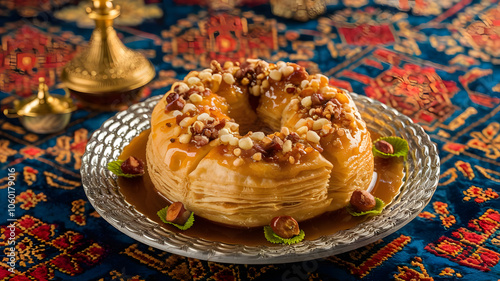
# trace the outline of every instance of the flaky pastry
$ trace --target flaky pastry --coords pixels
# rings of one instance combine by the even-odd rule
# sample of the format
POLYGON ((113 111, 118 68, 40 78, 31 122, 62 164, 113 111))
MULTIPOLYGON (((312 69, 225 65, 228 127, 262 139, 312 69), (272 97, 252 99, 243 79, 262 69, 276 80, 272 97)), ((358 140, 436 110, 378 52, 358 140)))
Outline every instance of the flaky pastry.
POLYGON ((327 77, 320 75, 310 75, 298 64, 280 62, 274 64, 259 60, 248 60, 242 64, 227 63, 223 66, 213 61, 210 69, 190 72, 182 82, 175 83, 154 109, 151 120, 151 131, 147 146, 147 159, 148 171, 156 190, 172 202, 180 201, 198 216, 220 223, 240 227, 266 226, 273 217, 283 215, 293 216, 299 222, 346 206, 353 191, 367 188, 373 176, 373 160, 370 135, 352 99, 346 91, 329 85, 327 77))

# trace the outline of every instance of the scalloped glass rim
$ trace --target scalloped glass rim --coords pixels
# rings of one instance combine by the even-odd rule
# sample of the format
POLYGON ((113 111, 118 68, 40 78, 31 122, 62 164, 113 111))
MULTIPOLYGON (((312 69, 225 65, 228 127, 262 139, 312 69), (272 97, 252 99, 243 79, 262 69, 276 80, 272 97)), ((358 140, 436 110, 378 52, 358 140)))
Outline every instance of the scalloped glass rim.
POLYGON ((393 233, 415 218, 430 201, 438 183, 440 162, 436 148, 424 130, 418 125, 413 123, 410 118, 379 102, 364 96, 350 93, 368 126, 372 130, 379 132, 383 136, 400 136, 408 141, 410 149, 406 163, 406 178, 398 196, 384 208, 381 214, 373 217, 355 227, 310 241, 305 240, 300 243, 292 245, 250 246, 217 242, 187 236, 181 233, 171 232, 142 214, 126 201, 120 192, 117 183, 117 177, 107 169, 107 164, 118 157, 125 146, 142 131, 149 128, 151 112, 161 96, 156 96, 134 105, 104 122, 100 129, 95 131, 87 144, 85 153, 82 158, 81 172, 83 188, 90 202, 101 216, 117 229, 130 237, 155 248, 183 256, 216 262, 246 264, 266 264, 295 262, 321 258, 346 252, 372 243, 393 233))

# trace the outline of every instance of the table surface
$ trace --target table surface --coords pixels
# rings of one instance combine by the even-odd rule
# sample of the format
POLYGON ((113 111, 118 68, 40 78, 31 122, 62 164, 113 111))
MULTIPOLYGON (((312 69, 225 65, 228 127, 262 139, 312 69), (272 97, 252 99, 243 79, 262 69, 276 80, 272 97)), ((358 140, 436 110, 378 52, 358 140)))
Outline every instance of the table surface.
MULTIPOLYGON (((171 254, 149 247, 126 236, 102 219, 89 203, 83 190, 79 171, 86 144, 93 131, 117 112, 100 113, 81 107, 73 114, 69 125, 63 132, 45 135, 30 133, 15 119, 0 118, 0 253, 0 280, 430 280, 500 280, 500 69, 500 8, 497 1, 450 0, 446 1, 348 0, 328 0, 326 13, 306 23, 273 16, 269 1, 240 1, 240 6, 226 13, 208 13, 203 0, 115 0, 123 9, 115 27, 126 46, 139 50, 155 65, 157 75, 144 92, 142 98, 165 93, 173 83, 192 70, 205 68, 212 59, 262 58, 271 61, 295 61, 313 72, 320 72, 328 76, 332 84, 374 98, 395 108, 422 126, 437 145, 441 159, 441 179, 432 200, 413 221, 393 234, 377 242, 350 252, 313 261, 271 265, 242 265, 208 262, 171 254), (9 263, 13 236, 15 240, 15 266, 9 263), (246 19, 237 27, 220 23, 246 19), (211 24, 210 34, 199 28, 205 23, 211 24), (14 196, 15 208, 9 210, 9 199, 14 196), (10 233, 11 220, 15 220, 16 232, 10 233)), ((72 0, 48 1, 0 1, 0 99, 2 108, 11 107, 14 100, 36 93, 38 77, 45 77, 52 93, 64 94, 59 77, 62 67, 87 44, 93 27, 84 11, 87 2, 72 0)))

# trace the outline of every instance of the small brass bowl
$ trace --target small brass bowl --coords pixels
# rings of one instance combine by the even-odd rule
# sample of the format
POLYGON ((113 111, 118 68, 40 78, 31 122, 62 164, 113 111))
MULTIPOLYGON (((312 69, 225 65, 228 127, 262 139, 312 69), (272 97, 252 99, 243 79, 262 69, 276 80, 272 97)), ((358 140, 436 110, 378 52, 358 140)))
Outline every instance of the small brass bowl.
POLYGON ((18 100, 14 101, 14 109, 5 109, 4 114, 9 118, 18 118, 24 127, 29 131, 40 134, 45 134, 54 133, 63 130, 68 124, 70 120, 71 114, 76 108, 68 94, 64 96, 58 95, 50 95, 46 84, 44 78, 40 78, 39 90, 38 94, 21 101, 18 100))

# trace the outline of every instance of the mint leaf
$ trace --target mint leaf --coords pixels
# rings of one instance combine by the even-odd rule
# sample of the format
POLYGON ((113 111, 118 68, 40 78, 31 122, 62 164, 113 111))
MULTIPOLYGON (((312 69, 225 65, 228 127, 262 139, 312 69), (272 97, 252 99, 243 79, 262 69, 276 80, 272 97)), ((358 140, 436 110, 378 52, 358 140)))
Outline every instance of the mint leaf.
POLYGON ((115 175, 130 178, 139 176, 143 176, 140 174, 127 174, 122 172, 121 166, 124 161, 125 160, 118 160, 120 159, 108 163, 107 167, 108 169, 108 170, 115 174, 115 175))
POLYGON ((168 206, 158 211, 157 214, 161 220, 165 223, 173 225, 181 230, 186 230, 190 228, 194 223, 194 212, 191 212, 190 216, 184 225, 181 225, 167 221, 166 218, 168 207, 168 206))
POLYGON ((287 244, 289 245, 298 243, 302 241, 305 237, 305 233, 302 229, 299 234, 291 238, 287 239, 281 237, 274 233, 274 232, 270 226, 264 226, 264 234, 266 239, 270 242, 276 244, 287 244))
POLYGON ((384 158, 393 157, 398 157, 403 156, 406 160, 407 153, 408 155, 409 149, 408 143, 405 139, 398 137, 390 136, 392 137, 382 137, 373 142, 372 150, 374 155, 380 157, 384 158), (375 147, 375 143, 379 141, 383 140, 389 143, 393 146, 394 152, 393 154, 389 154, 382 152, 375 147))
POLYGON ((385 202, 380 199, 376 197, 375 196, 376 203, 375 207, 372 209, 368 211, 363 212, 359 212, 349 204, 346 208, 347 212, 353 216, 361 216, 369 214, 380 214, 382 211, 385 205, 385 202))

